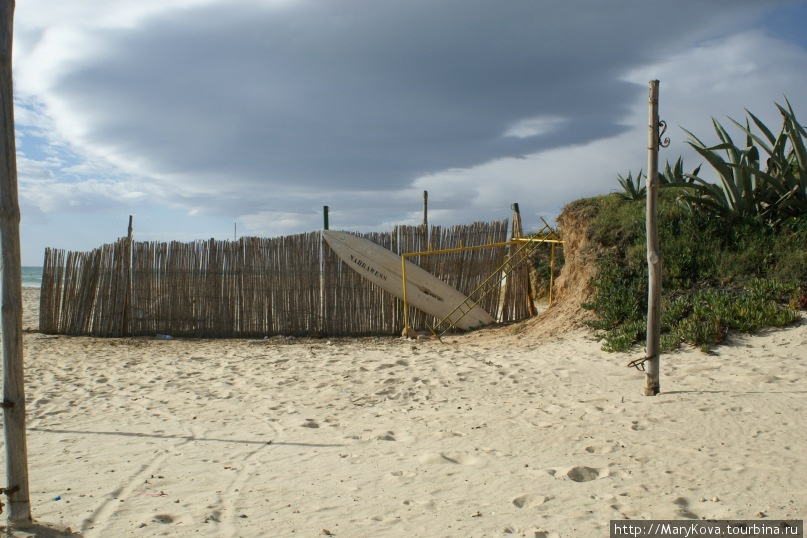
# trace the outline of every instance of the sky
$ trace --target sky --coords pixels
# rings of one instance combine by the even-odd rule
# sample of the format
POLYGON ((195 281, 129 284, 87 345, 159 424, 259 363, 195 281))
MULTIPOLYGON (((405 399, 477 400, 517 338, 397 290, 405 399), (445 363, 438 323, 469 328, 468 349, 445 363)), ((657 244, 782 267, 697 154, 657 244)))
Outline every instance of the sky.
POLYGON ((743 122, 749 109, 775 131, 781 126, 776 105, 788 99, 803 123, 807 108, 807 0, 573 0, 28 0, 17 3, 14 20, 13 73, 22 265, 42 265, 45 247, 84 252, 125 236, 131 214, 136 241, 180 241, 247 236, 272 237, 321 230, 323 206, 329 206, 331 229, 383 232, 398 224, 419 224, 423 218, 423 191, 429 191, 429 222, 446 226, 511 217, 511 204, 518 202, 526 231, 536 231, 572 200, 618 190, 617 176, 647 170, 648 81, 660 80, 659 113, 672 144, 660 152, 660 163, 683 156, 687 172, 701 162, 687 144, 686 128, 706 142, 718 143, 711 122, 716 119, 743 140, 728 118, 743 122))

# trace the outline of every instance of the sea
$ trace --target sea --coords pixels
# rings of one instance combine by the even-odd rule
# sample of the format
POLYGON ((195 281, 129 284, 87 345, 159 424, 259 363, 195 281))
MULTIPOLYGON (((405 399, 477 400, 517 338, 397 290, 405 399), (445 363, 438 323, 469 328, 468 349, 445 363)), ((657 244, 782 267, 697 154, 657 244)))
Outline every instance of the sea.
POLYGON ((21 266, 21 281, 22 287, 35 288, 40 288, 42 280, 43 267, 27 266, 21 266))

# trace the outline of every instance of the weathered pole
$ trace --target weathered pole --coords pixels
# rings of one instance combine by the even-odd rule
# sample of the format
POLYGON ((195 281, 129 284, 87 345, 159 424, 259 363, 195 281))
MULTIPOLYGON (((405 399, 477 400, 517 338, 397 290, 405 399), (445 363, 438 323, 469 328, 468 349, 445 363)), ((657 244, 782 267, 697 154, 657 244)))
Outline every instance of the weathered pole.
POLYGON ((325 205, 327 206, 323 206, 323 229, 325 230, 329 230, 329 206, 325 205))
POLYGON ((517 203, 511 204, 511 209, 513 212, 512 224, 511 229, 511 239, 521 238, 523 234, 523 230, 521 220, 519 204, 517 203))
POLYGON ((646 211, 647 257, 648 267, 648 292, 646 346, 646 360, 645 396, 657 395, 660 391, 660 383, 659 374, 661 294, 662 264, 658 235, 657 211, 659 183, 658 172, 659 130, 658 102, 659 96, 659 81, 653 79, 650 83, 649 102, 648 175, 646 182, 646 194, 647 198, 646 211))
POLYGON ((133 216, 129 214, 127 233, 126 252, 125 257, 126 261, 125 278, 125 289, 122 336, 128 336, 130 333, 130 328, 129 326, 131 317, 130 312, 132 291, 133 283, 132 278, 133 244, 133 216))
MULTIPOLYGON (((513 218, 511 232, 511 239, 519 239, 523 238, 523 226, 518 203, 514 203, 510 205, 513 212, 513 218)), ((529 272, 528 270, 527 285, 527 290, 526 299, 528 315, 531 317, 536 315, 537 311, 533 302, 534 291, 532 286, 532 282, 529 276, 529 272)), ((518 248, 509 247, 517 251, 518 248)), ((551 294, 550 296, 550 303, 551 301, 551 294)))
POLYGON ((2 403, 6 454, 6 469, 7 485, 2 489, 8 500, 8 522, 11 527, 23 528, 32 526, 28 478, 22 333, 21 263, 19 230, 20 216, 17 185, 16 150, 13 106, 12 55, 14 0, 0 0, 0 138, 0 230, 0 331, 2 335, 3 393, 2 403))
POLYGON ((428 224, 428 191, 424 190, 423 193, 423 225, 425 228, 428 224))

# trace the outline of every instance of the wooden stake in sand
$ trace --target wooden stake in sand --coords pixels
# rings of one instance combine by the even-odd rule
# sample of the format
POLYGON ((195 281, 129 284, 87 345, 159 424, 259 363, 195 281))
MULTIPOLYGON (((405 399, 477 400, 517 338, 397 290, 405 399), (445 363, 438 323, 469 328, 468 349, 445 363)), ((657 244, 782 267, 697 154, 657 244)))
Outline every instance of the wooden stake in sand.
POLYGON ((647 201, 646 210, 647 255, 648 265, 648 312, 646 338, 647 346, 646 378, 644 391, 646 396, 656 395, 660 392, 659 373, 659 354, 662 263, 658 237, 657 208, 659 184, 658 173, 658 154, 660 142, 658 109, 659 81, 654 79, 650 83, 649 111, 648 166, 648 176, 646 182, 647 201))
POLYGON ((15 134, 13 110, 12 49, 14 0, 0 0, 0 274, 0 301, 1 305, 0 330, 2 334, 3 390, 2 408, 3 412, 6 453, 6 473, 8 484, 2 489, 8 500, 8 521, 10 526, 20 528, 30 527, 32 523, 29 495, 25 417, 25 401, 23 369, 21 263, 19 231, 20 215, 18 199, 15 134))
POLYGON ((423 193, 423 225, 425 228, 428 224, 428 191, 424 190, 423 193))

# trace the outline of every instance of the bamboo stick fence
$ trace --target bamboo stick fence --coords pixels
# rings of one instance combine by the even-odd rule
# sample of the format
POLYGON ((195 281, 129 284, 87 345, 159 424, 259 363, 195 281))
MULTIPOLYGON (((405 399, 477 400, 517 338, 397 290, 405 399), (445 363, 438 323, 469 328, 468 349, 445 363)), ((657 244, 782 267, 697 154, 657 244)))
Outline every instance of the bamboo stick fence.
MULTIPOLYGON (((317 232, 274 238, 245 237, 235 241, 206 240, 187 243, 134 242, 126 238, 87 253, 46 248, 40 300, 40 332, 51 334, 84 335, 104 337, 169 335, 201 338, 260 337, 279 335, 310 336, 361 336, 398 334, 403 327, 403 306, 400 300, 365 280, 334 254, 317 232)), ((362 234, 365 238, 399 253, 489 244, 507 240, 507 220, 445 228, 420 226, 397 226, 392 232, 362 234)), ((412 260, 467 295, 505 261, 506 250, 498 248, 422 257, 412 260)), ((515 321, 529 317, 525 309, 512 308, 514 297, 527 298, 526 263, 517 278, 507 277, 507 289, 487 296, 481 306, 503 321, 515 321)), ((410 326, 422 329, 436 320, 410 307, 410 326)))

